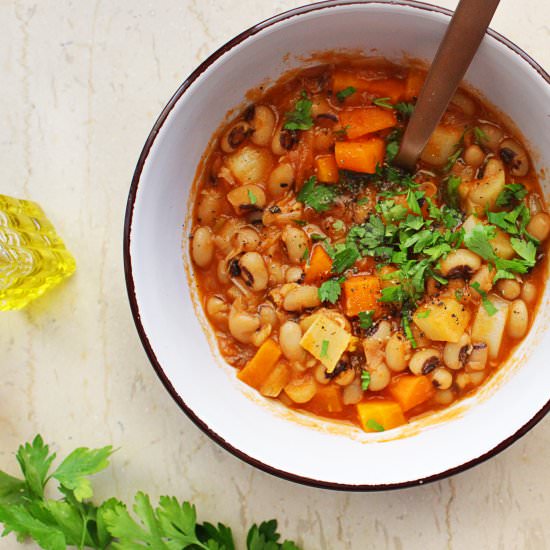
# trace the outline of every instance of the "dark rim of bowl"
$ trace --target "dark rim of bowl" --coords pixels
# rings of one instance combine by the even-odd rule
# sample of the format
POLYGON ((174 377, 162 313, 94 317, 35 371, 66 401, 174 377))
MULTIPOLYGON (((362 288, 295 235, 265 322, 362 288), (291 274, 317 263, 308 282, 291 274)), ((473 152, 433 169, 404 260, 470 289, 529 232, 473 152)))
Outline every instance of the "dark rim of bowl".
MULTIPOLYGON (((177 392, 156 357, 141 321, 138 303, 135 291, 130 248, 133 211, 140 178, 149 153, 159 132, 174 106, 195 80, 220 57, 245 40, 266 28, 290 18, 315 11, 344 5, 385 4, 408 7, 450 16, 453 12, 444 8, 413 0, 328 0, 293 9, 258 23, 241 33, 221 47, 200 64, 180 86, 164 108, 155 123, 146 141, 135 169, 129 193, 125 217, 123 250, 126 284, 131 310, 140 339, 151 363, 161 381, 174 400, 192 421, 207 435, 225 449, 245 462, 265 472, 284 479, 313 487, 347 491, 377 491, 412 487, 443 479, 479 464, 501 452, 515 442, 537 424, 550 411, 550 401, 522 427, 495 447, 474 459, 440 473, 422 478, 392 484, 364 485, 345 484, 314 479, 294 474, 275 468, 256 459, 236 448, 210 428, 183 400, 177 392)), ((525 52, 505 37, 489 28, 488 34, 524 60, 550 85, 549 74, 525 52)))

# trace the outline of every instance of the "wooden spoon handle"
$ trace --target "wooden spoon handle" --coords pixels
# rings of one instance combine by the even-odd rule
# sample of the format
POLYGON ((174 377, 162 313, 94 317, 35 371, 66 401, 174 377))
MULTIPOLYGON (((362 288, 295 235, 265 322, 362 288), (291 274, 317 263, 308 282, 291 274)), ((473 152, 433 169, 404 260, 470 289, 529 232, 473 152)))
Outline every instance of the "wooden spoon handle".
POLYGON ((413 170, 422 151, 444 113, 478 48, 500 0, 461 0, 451 20, 428 73, 420 93, 412 116, 404 133, 399 152, 394 162, 405 169, 413 170))

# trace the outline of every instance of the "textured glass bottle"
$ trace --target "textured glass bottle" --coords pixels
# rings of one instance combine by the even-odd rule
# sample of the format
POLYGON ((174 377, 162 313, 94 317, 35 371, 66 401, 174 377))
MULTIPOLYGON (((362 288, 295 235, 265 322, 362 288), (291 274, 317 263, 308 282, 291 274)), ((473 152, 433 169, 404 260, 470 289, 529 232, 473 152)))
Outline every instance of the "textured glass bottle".
POLYGON ((73 273, 76 266, 74 259, 65 246, 39 205, 30 201, 16 199, 0 194, 0 310, 20 309, 73 273))

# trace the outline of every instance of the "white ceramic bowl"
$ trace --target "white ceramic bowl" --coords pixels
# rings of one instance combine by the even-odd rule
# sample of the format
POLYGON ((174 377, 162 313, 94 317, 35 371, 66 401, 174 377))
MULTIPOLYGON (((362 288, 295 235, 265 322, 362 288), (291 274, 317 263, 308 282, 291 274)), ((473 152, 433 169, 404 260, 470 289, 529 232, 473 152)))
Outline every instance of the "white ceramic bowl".
MULTIPOLYGON (((325 2, 290 11, 258 25, 241 34, 210 57, 181 86, 159 117, 146 143, 138 163, 130 191, 125 230, 125 266, 130 302, 138 330, 151 362, 173 398, 201 429, 233 454, 262 469, 288 479, 323 487, 363 490, 402 487, 437 479, 476 464, 505 448, 539 421, 550 408, 550 369, 546 368, 550 347, 544 331, 549 310, 547 293, 529 336, 502 370, 476 395, 424 420, 380 434, 366 434, 356 428, 302 415, 264 398, 237 380, 234 369, 222 361, 196 299, 188 248, 190 192, 200 158, 210 139, 230 109, 242 105, 246 91, 303 63, 302 59, 317 51, 356 48, 398 60, 404 55, 431 60, 449 20, 449 11, 423 4, 403 1, 377 2, 325 2)), ((496 33, 488 33, 465 79, 513 119, 531 145, 538 169, 550 166, 550 77, 521 50, 496 33)))

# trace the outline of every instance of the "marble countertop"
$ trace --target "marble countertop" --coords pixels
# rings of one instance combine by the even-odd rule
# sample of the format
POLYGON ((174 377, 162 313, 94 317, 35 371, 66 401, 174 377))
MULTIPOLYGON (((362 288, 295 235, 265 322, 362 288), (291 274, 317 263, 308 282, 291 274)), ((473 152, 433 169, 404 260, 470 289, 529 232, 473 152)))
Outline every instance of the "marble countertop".
MULTIPOLYGON (((21 312, 0 313, 0 468, 15 472, 14 449, 39 431, 62 456, 77 446, 102 446, 110 443, 119 448, 109 469, 95 478, 98 499, 115 495, 129 502, 138 488, 156 496, 167 493, 195 501, 201 518, 230 524, 241 542, 245 527, 254 521, 278 517, 283 534, 302 543, 305 550, 386 549, 550 549, 549 498, 550 422, 547 418, 513 446, 488 462, 454 477, 424 487, 373 494, 348 494, 304 487, 271 476, 246 465, 213 443, 178 409, 154 373, 139 342, 127 302, 122 261, 122 229, 127 192, 138 155, 157 114, 186 75, 220 45, 255 22, 304 3, 296 0, 261 1, 251 0, 122 0, 114 3, 104 0, 0 0, 0 66, 3 98, 0 104, 0 192, 41 203, 76 257, 78 270, 73 278, 21 312)), ((509 0, 502 2, 492 26, 522 47, 549 71, 550 67, 550 3, 546 0, 509 0)), ((0 549, 18 547, 13 535, 0 541, 0 549)), ((444 7, 455 7, 455 0, 438 0, 444 7)))

